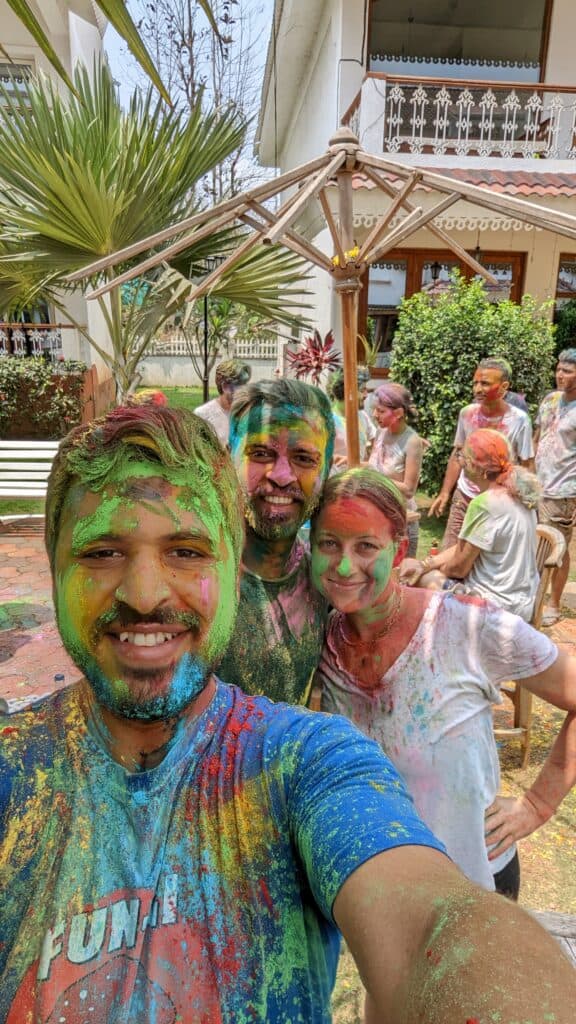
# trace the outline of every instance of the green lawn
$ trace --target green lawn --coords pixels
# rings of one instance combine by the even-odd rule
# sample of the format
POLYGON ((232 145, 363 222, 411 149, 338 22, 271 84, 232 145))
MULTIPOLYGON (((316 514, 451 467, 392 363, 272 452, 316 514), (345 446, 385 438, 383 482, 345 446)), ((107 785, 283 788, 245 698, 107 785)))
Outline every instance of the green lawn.
POLYGON ((427 509, 430 504, 431 500, 424 492, 419 491, 417 495, 417 501, 421 514, 419 526, 419 536, 417 556, 423 559, 428 553, 434 541, 439 548, 444 532, 447 519, 447 514, 439 518, 436 517, 428 518, 427 509))
MULTIPOLYGON (((203 404, 202 388, 198 387, 162 387, 155 389, 163 392, 167 397, 169 406, 173 408, 186 408, 194 411, 197 406, 203 404)), ((210 398, 216 397, 217 391, 213 389, 210 393, 210 398)))
POLYGON ((0 518, 7 515, 30 514, 41 514, 44 510, 44 500, 40 498, 36 499, 12 499, 0 498, 0 518))

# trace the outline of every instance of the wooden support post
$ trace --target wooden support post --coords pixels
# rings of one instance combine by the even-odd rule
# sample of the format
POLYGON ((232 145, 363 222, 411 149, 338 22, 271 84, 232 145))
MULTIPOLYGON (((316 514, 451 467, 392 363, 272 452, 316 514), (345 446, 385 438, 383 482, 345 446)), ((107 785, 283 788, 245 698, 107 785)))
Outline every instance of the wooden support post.
MULTIPOLYGON (((348 466, 356 466, 359 462, 358 398, 357 375, 358 294, 361 286, 359 279, 360 269, 354 266, 348 269, 345 265, 336 276, 337 280, 336 289, 340 297, 342 326, 342 342, 344 362, 344 396, 348 466)), ((339 224, 342 247, 345 252, 350 251, 354 246, 353 227, 353 204, 352 171, 347 169, 338 172, 339 224)))
POLYGON ((359 435, 357 369, 358 302, 358 298, 361 285, 358 276, 338 280, 335 287, 340 299, 344 366, 344 393, 348 467, 358 466, 360 460, 359 445, 359 435))

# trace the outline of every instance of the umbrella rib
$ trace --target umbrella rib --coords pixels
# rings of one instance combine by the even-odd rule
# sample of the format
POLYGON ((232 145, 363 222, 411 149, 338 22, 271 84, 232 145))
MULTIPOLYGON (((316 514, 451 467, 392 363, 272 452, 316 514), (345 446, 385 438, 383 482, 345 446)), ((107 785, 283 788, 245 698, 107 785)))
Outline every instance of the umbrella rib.
MULTIPOLYGON (((499 195, 488 189, 429 171, 422 170, 422 183, 440 192, 458 193, 461 198, 469 200, 483 206, 509 214, 513 214, 519 219, 544 227, 548 230, 558 230, 562 227, 573 234, 568 237, 576 237, 576 216, 521 200, 516 197, 499 195)), ((393 173, 402 178, 407 178, 412 171, 407 166, 362 152, 358 152, 358 164, 393 173)))
POLYGON ((347 261, 336 223, 332 214, 324 188, 322 188, 319 193, 318 197, 321 204, 328 227, 330 231, 335 249, 339 259, 340 266, 345 266, 347 261))
POLYGON ((403 186, 399 190, 393 189, 394 195, 393 201, 387 210, 374 227, 364 242, 360 250, 358 257, 359 262, 364 260, 371 249, 382 236, 398 209, 405 204, 406 198, 415 187, 420 179, 421 175, 419 171, 414 171, 403 186))
MULTIPOLYGON (((499 284, 498 280, 480 263, 475 259, 461 246, 451 238, 449 234, 437 225, 429 223, 426 228, 445 244, 456 256, 470 267, 475 273, 480 275, 490 283, 495 285, 499 284)), ((365 167, 364 172, 376 185, 394 199, 399 191, 383 179, 371 168, 365 167)), ((414 204, 405 198, 403 204, 408 211, 414 210, 414 204)))
POLYGON ((346 153, 340 150, 319 173, 314 175, 300 191, 297 199, 294 203, 276 222, 274 226, 263 238, 264 244, 274 244, 296 218, 302 209, 309 200, 342 165, 346 159, 346 153))
POLYGON ((89 295, 88 299, 95 299, 130 280, 163 263, 167 262, 168 258, 175 255, 225 226, 233 220, 238 219, 246 208, 244 203, 238 210, 224 215, 198 231, 184 237, 172 245, 149 257, 137 265, 130 268, 110 281, 105 283, 89 295))
POLYGON ((195 227, 214 215, 226 213, 254 198, 259 200, 266 199, 304 178, 325 165, 331 154, 327 153, 262 185, 182 220, 173 225, 151 235, 94 262, 67 276, 66 281, 70 283, 106 270, 110 266, 128 259, 147 249, 163 243, 177 234, 195 227))
POLYGON ((372 252, 368 258, 370 262, 377 260, 392 248, 407 237, 426 225, 432 219, 457 202, 459 198, 458 192, 446 196, 430 209, 423 212, 421 208, 416 207, 395 230, 384 239, 372 252), (418 216, 414 216, 418 212, 418 216))
MULTIPOLYGON (((300 255, 305 255, 307 259, 327 270, 332 270, 332 264, 329 258, 317 247, 293 230, 287 230, 282 240, 287 239, 301 247, 303 251, 300 255)), ((259 203, 251 202, 250 206, 270 223, 274 221, 274 215, 259 203)))
POLYGON ((208 292, 215 283, 248 252, 257 244, 261 237, 261 230, 256 230, 254 234, 248 238, 228 257, 225 260, 203 279, 201 283, 193 288, 189 293, 187 301, 192 302, 208 292))

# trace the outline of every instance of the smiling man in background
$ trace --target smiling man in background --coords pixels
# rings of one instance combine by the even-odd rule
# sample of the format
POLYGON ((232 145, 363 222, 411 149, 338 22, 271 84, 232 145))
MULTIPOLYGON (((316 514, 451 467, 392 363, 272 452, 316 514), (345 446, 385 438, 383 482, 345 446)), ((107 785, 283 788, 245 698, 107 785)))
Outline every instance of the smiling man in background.
POLYGON ((443 551, 457 543, 469 503, 478 493, 478 488, 467 476, 459 461, 467 437, 476 429, 489 428, 501 432, 508 438, 515 462, 532 470, 534 453, 531 422, 527 413, 505 401, 510 386, 511 370, 510 364, 504 359, 496 357, 482 360, 477 366, 472 383, 474 402, 464 407, 459 413, 453 449, 448 462, 441 490, 430 506, 428 516, 442 516, 450 503, 450 510, 442 544, 443 551))
POLYGON ((312 585, 308 553, 297 533, 316 508, 330 468, 336 431, 329 399, 318 388, 286 378, 250 384, 238 392, 231 410, 230 447, 245 500, 246 538, 242 561, 239 613, 233 637, 221 665, 222 677, 252 694, 261 694, 291 703, 306 703, 313 675, 319 661, 327 615, 327 604, 312 585))

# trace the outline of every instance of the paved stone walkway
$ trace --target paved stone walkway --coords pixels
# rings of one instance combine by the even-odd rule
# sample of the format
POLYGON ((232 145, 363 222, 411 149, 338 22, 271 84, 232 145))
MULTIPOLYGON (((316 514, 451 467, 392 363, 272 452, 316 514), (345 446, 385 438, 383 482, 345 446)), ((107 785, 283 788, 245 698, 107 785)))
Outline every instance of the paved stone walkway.
POLYGON ((79 678, 80 674, 64 650, 57 631, 51 595, 51 582, 48 561, 41 536, 0 535, 0 696, 7 699, 11 711, 56 689, 54 676, 63 673, 65 677, 64 686, 79 678))
MULTIPOLYGON (((67 685, 77 680, 81 675, 64 650, 57 631, 51 595, 50 573, 42 537, 38 535, 0 534, 0 696, 7 700, 11 711, 55 690, 60 685, 67 685), (55 683, 54 676, 64 673, 64 684, 55 683)), ((576 654, 576 619, 564 618, 549 632, 554 640, 576 654)), ((576 584, 571 584, 566 603, 576 606, 576 584)))

